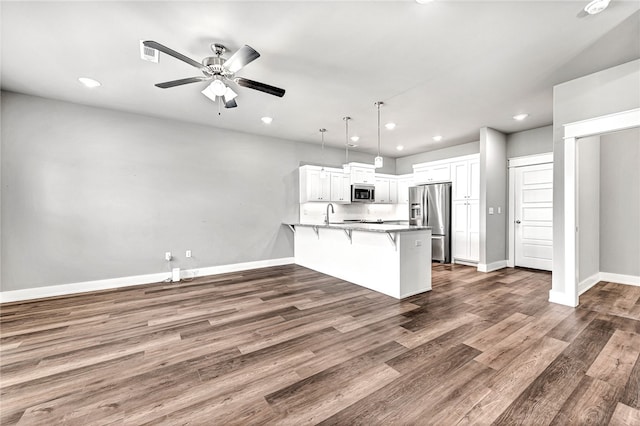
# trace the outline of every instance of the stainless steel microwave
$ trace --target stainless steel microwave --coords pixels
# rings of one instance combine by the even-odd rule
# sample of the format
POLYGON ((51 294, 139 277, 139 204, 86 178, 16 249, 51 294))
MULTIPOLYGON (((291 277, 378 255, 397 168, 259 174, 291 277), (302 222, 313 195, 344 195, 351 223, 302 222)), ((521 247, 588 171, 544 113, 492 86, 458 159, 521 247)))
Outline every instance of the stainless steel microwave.
POLYGON ((375 201, 375 186, 366 184, 352 184, 351 187, 351 202, 356 202, 371 203, 375 201))

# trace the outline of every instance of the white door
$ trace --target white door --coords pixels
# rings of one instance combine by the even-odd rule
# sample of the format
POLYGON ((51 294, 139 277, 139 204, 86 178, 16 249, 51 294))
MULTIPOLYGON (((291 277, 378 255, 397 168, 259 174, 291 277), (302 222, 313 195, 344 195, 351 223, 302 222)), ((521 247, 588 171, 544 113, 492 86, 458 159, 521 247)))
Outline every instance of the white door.
POLYGON ((553 163, 519 167, 515 168, 515 222, 514 226, 515 232, 515 266, 520 266, 551 271, 552 267, 553 235, 552 227, 553 211, 553 163))

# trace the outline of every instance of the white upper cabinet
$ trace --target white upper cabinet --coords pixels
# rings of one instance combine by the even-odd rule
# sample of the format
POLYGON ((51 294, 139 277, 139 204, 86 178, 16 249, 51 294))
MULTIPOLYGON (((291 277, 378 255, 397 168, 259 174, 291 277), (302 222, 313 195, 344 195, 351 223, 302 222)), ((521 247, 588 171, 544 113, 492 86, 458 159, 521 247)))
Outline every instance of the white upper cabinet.
POLYGON ((350 182, 350 175, 342 172, 331 172, 330 174, 331 182, 330 187, 331 201, 338 203, 350 203, 351 199, 350 182))
POLYGON ((315 166, 303 166, 299 168, 300 190, 300 203, 322 201, 327 202, 331 202, 331 183, 330 172, 326 171, 322 174, 321 167, 315 166))
POLYGON ((451 181, 451 168, 449 162, 434 162, 419 164, 413 166, 414 172, 414 182, 417 184, 424 184, 451 181))
POLYGON ((398 177, 397 182, 397 203, 402 204, 408 204, 409 200, 409 192, 408 187, 414 186, 413 181, 413 174, 409 175, 403 175, 398 177))
POLYGON ((398 196, 397 177, 393 175, 376 174, 375 185, 375 203, 384 204, 398 204, 398 196))
POLYGON ((372 165, 361 163, 349 163, 350 173, 350 184, 366 184, 375 185, 375 167, 372 165))

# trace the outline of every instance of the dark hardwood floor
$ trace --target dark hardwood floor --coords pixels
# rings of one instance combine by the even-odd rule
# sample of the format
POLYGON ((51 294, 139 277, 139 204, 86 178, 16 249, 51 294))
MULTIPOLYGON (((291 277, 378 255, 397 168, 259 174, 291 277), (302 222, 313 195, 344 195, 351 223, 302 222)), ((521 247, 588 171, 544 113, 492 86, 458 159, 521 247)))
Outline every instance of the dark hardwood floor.
POLYGON ((32 425, 161 424, 226 425, 230 424, 423 425, 487 424, 576 425, 587 424, 640 425, 640 288, 601 282, 581 297, 581 306, 575 309, 547 303, 551 274, 521 269, 505 269, 484 275, 467 266, 433 265, 433 291, 400 301, 301 267, 291 265, 201 278, 183 284, 158 284, 1 306, 0 423, 32 425))

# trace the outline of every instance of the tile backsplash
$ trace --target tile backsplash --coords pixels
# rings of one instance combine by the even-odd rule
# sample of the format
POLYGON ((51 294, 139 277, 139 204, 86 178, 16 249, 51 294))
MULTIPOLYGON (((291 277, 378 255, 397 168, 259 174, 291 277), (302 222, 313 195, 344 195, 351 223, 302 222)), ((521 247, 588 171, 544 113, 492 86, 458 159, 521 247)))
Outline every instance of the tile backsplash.
MULTIPOLYGON (((372 204, 364 203, 342 204, 332 203, 334 207, 335 213, 330 213, 330 221, 335 222, 346 220, 364 219, 371 220, 408 220, 408 206, 405 204, 372 204)), ((319 224, 324 223, 328 203, 316 202, 304 203, 300 205, 300 223, 311 224, 319 224)))

